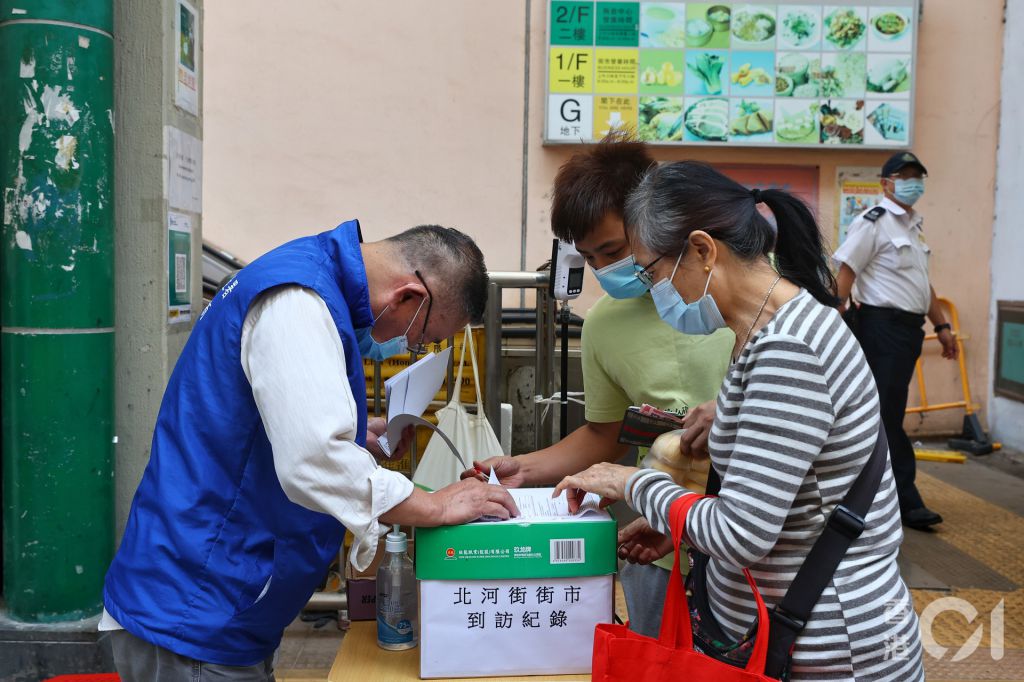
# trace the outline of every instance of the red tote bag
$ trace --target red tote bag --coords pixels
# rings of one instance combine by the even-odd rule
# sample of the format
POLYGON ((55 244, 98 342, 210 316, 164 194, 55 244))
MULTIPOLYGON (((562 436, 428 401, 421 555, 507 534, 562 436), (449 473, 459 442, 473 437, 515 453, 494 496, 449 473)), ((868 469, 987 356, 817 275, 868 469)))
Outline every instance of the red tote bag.
POLYGON ((690 682, 748 682, 774 680, 764 674, 769 634, 769 620, 766 607, 749 572, 744 571, 756 600, 758 612, 758 626, 750 659, 745 668, 739 668, 694 651, 691 620, 682 576, 679 569, 680 547, 687 515, 695 502, 706 496, 686 495, 675 502, 670 509, 670 525, 676 552, 675 564, 670 575, 659 638, 654 639, 630 631, 627 625, 599 624, 595 631, 592 680, 596 682, 676 682, 681 679, 690 682))

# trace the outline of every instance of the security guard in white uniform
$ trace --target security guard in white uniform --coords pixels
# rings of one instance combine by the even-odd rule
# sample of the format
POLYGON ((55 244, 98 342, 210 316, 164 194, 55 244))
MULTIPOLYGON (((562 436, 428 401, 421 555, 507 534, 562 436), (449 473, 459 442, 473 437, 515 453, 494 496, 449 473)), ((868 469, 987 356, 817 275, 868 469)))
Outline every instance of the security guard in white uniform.
POLYGON ((925 315, 931 320, 943 348, 943 358, 956 359, 958 351, 955 340, 929 280, 929 250, 922 228, 923 217, 911 208, 924 192, 925 167, 913 153, 901 152, 892 156, 882 167, 881 182, 885 197, 879 205, 860 214, 850 225, 846 239, 833 256, 840 267, 837 279, 839 297, 844 303, 842 309, 862 346, 878 387, 881 415, 888 438, 893 472, 897 487, 903 523, 909 527, 923 529, 942 522, 941 516, 926 507, 915 485, 916 463, 912 444, 903 427, 909 387, 922 347, 925 315), (851 306, 845 305, 852 292, 851 306))

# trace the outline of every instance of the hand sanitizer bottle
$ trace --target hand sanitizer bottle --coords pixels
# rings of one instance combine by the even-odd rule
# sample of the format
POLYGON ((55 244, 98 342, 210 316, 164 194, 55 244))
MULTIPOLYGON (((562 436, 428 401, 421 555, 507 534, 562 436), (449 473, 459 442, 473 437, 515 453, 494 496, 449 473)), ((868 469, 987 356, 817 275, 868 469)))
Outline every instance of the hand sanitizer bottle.
POLYGON ((377 591, 376 597, 378 644, 381 648, 389 650, 403 650, 418 646, 418 619, 417 586, 412 562, 408 556, 406 535, 396 524, 386 537, 385 556, 378 570, 376 579, 377 591))

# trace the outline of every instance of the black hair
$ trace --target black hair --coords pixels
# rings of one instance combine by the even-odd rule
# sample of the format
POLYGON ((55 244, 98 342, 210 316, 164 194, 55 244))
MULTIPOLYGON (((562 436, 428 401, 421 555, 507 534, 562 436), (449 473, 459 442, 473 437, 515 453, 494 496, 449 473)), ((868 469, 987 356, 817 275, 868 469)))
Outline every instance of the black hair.
POLYGON ((397 247, 412 268, 419 271, 424 278, 436 282, 432 290, 435 296, 443 291, 462 303, 462 311, 473 325, 482 322, 487 300, 488 275, 483 255, 473 239, 458 230, 437 225, 421 225, 406 230, 385 240, 397 247))
POLYGON ((563 241, 574 242, 589 235, 609 212, 623 217, 626 199, 639 183, 645 172, 657 164, 649 154, 647 146, 625 131, 616 130, 609 134, 597 145, 585 152, 577 153, 561 166, 555 178, 551 210, 551 225, 554 235, 563 241))
POLYGON ((810 210, 800 199, 782 190, 767 189, 754 192, 703 163, 684 161, 662 165, 649 171, 626 203, 625 222, 628 235, 656 253, 674 256, 686 250, 689 236, 694 230, 703 230, 744 260, 766 257, 774 250, 776 268, 779 274, 805 289, 824 305, 834 306, 838 304, 835 279, 829 267, 820 230, 810 210), (775 216, 777 231, 757 209, 758 200, 764 202, 775 216))

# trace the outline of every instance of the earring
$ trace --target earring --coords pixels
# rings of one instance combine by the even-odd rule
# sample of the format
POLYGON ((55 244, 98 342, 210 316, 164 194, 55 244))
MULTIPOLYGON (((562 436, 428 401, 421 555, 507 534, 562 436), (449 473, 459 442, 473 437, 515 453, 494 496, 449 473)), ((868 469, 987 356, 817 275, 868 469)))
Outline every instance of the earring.
POLYGON ((704 268, 704 272, 708 273, 711 271, 711 267, 706 265, 704 268))

